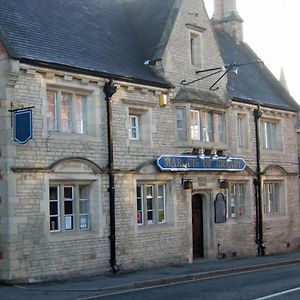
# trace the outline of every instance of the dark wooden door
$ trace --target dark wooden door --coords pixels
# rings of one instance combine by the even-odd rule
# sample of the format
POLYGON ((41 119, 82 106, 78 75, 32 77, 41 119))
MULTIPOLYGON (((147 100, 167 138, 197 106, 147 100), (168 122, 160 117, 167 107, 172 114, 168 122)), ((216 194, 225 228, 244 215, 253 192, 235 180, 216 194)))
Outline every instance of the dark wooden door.
POLYGON ((192 218, 193 238, 193 257, 196 258, 203 257, 203 214, 202 199, 201 195, 193 195, 192 198, 192 218))

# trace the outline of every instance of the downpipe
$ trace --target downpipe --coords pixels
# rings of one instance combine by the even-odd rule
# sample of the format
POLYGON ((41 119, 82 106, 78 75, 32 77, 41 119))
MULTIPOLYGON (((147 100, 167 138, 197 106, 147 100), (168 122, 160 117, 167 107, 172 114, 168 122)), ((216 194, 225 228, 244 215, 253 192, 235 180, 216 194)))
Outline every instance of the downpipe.
POLYGON ((118 87, 115 87, 111 78, 108 83, 107 81, 104 86, 103 91, 105 95, 106 106, 107 116, 107 128, 108 150, 108 161, 107 165, 109 178, 109 186, 108 190, 109 194, 109 199, 110 221, 110 233, 109 237, 110 243, 110 258, 109 262, 111 269, 113 273, 116 273, 120 270, 116 263, 116 242, 115 219, 115 193, 114 172, 113 174, 114 168, 113 145, 112 126, 112 115, 111 98, 115 93, 118 87))

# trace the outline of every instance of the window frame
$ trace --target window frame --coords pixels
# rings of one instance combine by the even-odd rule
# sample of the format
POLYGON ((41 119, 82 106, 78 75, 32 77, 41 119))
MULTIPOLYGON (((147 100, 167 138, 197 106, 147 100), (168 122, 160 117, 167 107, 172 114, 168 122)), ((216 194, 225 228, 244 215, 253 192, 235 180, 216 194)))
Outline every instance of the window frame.
POLYGON ((166 183, 141 182, 136 184, 136 222, 137 226, 154 226, 158 225, 167 224, 167 202, 166 187, 166 183), (162 188, 162 194, 159 193, 160 188, 162 188), (162 201, 162 205, 160 205, 160 200, 162 201), (147 192, 151 190, 151 194, 147 192), (151 207, 149 204, 151 201, 151 207), (149 217, 151 214, 151 218, 149 217))
POLYGON ((281 206, 282 204, 280 200, 281 199, 282 187, 282 183, 279 181, 275 181, 265 180, 263 183, 263 211, 265 215, 273 216, 274 215, 279 215, 283 212, 281 206), (272 195, 275 194, 273 197, 277 198, 275 199, 271 199, 271 195, 270 195, 272 192, 272 195), (271 188, 272 189, 271 193, 270 192, 271 188))
POLYGON ((263 119, 260 123, 261 129, 260 127, 261 139, 261 144, 263 149, 268 150, 278 150, 279 148, 279 135, 278 137, 279 129, 279 121, 275 120, 263 119))
POLYGON ((191 140, 192 140, 196 141, 201 140, 201 125, 200 114, 200 110, 192 109, 190 111, 190 132, 191 140), (195 117, 192 116, 195 115, 195 117))
POLYGON ((189 124, 188 124, 190 131, 190 137, 191 141, 197 141, 207 143, 219 143, 226 144, 226 113, 221 111, 213 111, 213 110, 190 108, 189 113, 190 113, 189 124), (199 129, 199 133, 197 132, 197 128, 192 128, 198 125, 194 122, 195 118, 193 116, 193 114, 198 116, 199 129), (222 121, 220 124, 220 119, 222 121))
POLYGON ((248 146, 248 126, 247 115, 245 114, 237 114, 237 127, 238 143, 238 147, 243 148, 247 148, 248 146))
POLYGON ((233 220, 241 220, 247 218, 246 203, 245 198, 246 200, 246 195, 247 183, 245 182, 237 182, 233 181, 228 183, 228 187, 224 191, 224 195, 226 200, 227 206, 227 218, 233 220), (241 209, 242 211, 244 213, 241 213, 241 209), (233 194, 232 190, 234 190, 233 194))
POLYGON ((136 141, 140 140, 140 116, 136 114, 129 114, 129 123, 130 129, 129 127, 130 135, 130 140, 136 140, 136 141), (133 119, 135 123, 135 125, 134 127, 132 123, 133 119), (134 137, 133 132, 135 132, 135 136, 134 137))
POLYGON ((176 140, 179 142, 186 142, 187 140, 187 133, 186 108, 184 107, 176 107, 176 140), (182 113, 182 119, 179 119, 179 115, 178 112, 181 111, 182 113), (179 127, 181 121, 182 125, 180 126, 179 127))
POLYGON ((89 94, 84 92, 75 91, 70 89, 57 88, 47 87, 46 93, 47 109, 47 130, 50 132, 57 132, 65 134, 75 134, 88 135, 88 102, 89 94), (53 94, 54 104, 52 104, 53 109, 51 110, 49 109, 50 105, 49 104, 50 94, 53 94), (81 110, 79 114, 78 110, 78 101, 80 96, 81 98, 81 110), (68 96, 69 105, 64 105, 64 96, 68 96), (78 123, 79 121, 82 125, 78 128, 78 123), (78 119, 80 115, 81 119, 78 119), (54 120, 51 122, 48 120, 54 120))
POLYGON ((49 231, 51 233, 58 232, 62 233, 73 232, 79 232, 86 231, 90 230, 91 226, 90 198, 90 184, 78 182, 58 182, 54 181, 49 183, 49 220, 50 224, 49 231), (84 228, 81 227, 81 218, 82 214, 80 212, 80 201, 83 201, 80 198, 80 187, 84 187, 88 189, 87 194, 88 199, 84 199, 84 201, 87 201, 87 212, 83 214, 87 217, 88 225, 84 228), (50 190, 55 187, 57 191, 58 199, 52 200, 50 198, 50 190), (55 215, 51 213, 51 203, 57 201, 58 213, 55 215), (71 188, 72 192, 71 191, 72 197, 70 198, 65 198, 65 188, 71 188), (66 202, 71 202, 72 209, 72 213, 66 213, 66 202), (57 229, 50 229, 54 227, 51 220, 52 217, 57 217, 57 229), (71 224, 71 227, 66 225, 71 224))
POLYGON ((203 62, 202 55, 202 33, 197 31, 194 31, 190 30, 189 33, 189 48, 190 58, 190 62, 192 66, 200 68, 202 65, 202 60, 203 62))

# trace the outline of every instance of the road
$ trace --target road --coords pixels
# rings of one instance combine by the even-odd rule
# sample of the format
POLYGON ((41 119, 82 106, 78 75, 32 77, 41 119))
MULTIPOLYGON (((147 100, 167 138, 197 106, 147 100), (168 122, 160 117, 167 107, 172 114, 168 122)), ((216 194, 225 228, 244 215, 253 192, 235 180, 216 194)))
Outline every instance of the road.
POLYGON ((300 265, 293 265, 284 267, 261 271, 254 271, 241 273, 233 275, 227 275, 194 281, 176 283, 162 286, 150 287, 132 290, 111 292, 105 295, 101 292, 93 291, 48 291, 44 286, 38 291, 33 291, 29 289, 17 287, 0 287, 0 299, 7 300, 41 300, 76 300, 94 300, 99 299, 108 300, 112 299, 125 300, 148 300, 163 299, 182 300, 186 299, 217 300, 255 300, 271 300, 300 299, 300 265))

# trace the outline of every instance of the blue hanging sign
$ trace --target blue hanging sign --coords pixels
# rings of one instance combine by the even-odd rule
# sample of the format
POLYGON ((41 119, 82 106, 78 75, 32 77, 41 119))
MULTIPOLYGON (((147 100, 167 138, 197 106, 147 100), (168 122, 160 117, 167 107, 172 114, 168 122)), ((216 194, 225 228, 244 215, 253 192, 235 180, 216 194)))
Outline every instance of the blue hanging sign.
POLYGON ((157 164, 161 171, 242 171, 246 168, 246 164, 243 158, 229 157, 213 157, 207 156, 203 157, 191 155, 177 155, 161 155, 157 160, 157 164))
POLYGON ((14 140, 21 144, 25 144, 26 143, 31 139, 32 139, 32 110, 30 109, 18 109, 20 110, 13 111, 13 136, 14 140))

